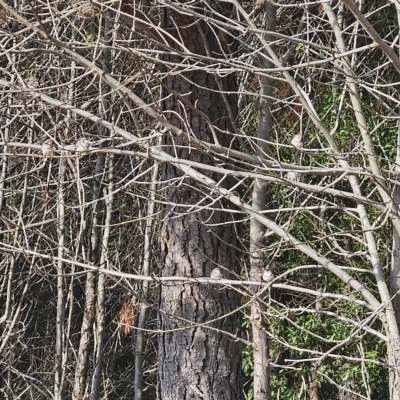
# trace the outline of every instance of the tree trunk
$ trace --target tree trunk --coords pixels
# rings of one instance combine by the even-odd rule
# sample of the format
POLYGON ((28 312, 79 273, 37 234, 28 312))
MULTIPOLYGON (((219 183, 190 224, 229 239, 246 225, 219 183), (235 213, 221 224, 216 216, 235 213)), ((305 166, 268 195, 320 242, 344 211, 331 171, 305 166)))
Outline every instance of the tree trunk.
MULTIPOLYGON (((253 380, 254 400, 266 400, 270 399, 270 379, 269 356, 269 339, 266 330, 266 321, 262 321, 263 313, 266 309, 265 304, 265 294, 262 298, 258 298, 252 303, 251 310, 251 315, 253 342, 254 375, 253 380)), ((269 144, 272 125, 271 105, 273 96, 273 81, 270 77, 262 76, 260 79, 261 86, 260 91, 260 99, 258 120, 257 143, 257 155, 261 158, 266 158, 269 153, 269 144)), ((264 254, 263 245, 259 242, 265 229, 264 225, 253 217, 250 221, 250 278, 260 281, 264 268, 264 254)), ((252 202, 252 206, 255 210, 260 211, 265 210, 266 205, 267 191, 266 185, 255 178, 253 185, 252 202)), ((276 18, 276 10, 274 5, 269 2, 265 4, 266 23, 265 28, 266 32, 272 32, 275 30, 276 18)), ((262 62, 264 68, 273 68, 272 63, 264 59, 262 62)), ((272 42, 273 40, 272 35, 265 34, 265 40, 272 42)), ((254 287, 255 291, 259 288, 254 287)))
MULTIPOLYGON (((239 314, 231 312, 238 307, 240 298, 236 292, 217 283, 204 285, 174 283, 161 286, 160 303, 162 332, 159 339, 159 378, 161 399, 206 399, 233 400, 242 398, 240 375, 241 344, 224 333, 236 334, 239 328, 239 314)), ((190 179, 184 178, 173 165, 169 164, 164 168, 164 179, 167 184, 165 193, 167 204, 162 236, 163 264, 161 276, 209 277, 214 268, 220 268, 225 278, 234 278, 239 271, 237 256, 237 226, 227 204, 222 200, 212 201, 212 196, 208 191, 207 204, 204 200, 204 189, 190 179)), ((165 82, 167 91, 174 94, 165 101, 166 114, 170 122, 202 140, 211 141, 216 138, 222 144, 232 144, 233 137, 229 134, 235 122, 228 117, 237 116, 235 76, 216 77, 193 66, 193 71, 177 74, 167 74, 165 82), (222 87, 230 95, 222 95, 218 89, 222 87)), ((221 39, 207 24, 168 10, 166 17, 166 29, 178 39, 191 52, 203 55, 208 54, 214 57, 221 53, 221 39)), ((195 149, 184 139, 174 138, 166 141, 166 147, 171 155, 177 154, 179 158, 210 164, 214 163, 212 158, 195 149)), ((165 60, 171 63, 191 63, 192 61, 172 54, 165 60)), ((228 180, 220 184, 230 185, 228 180)))

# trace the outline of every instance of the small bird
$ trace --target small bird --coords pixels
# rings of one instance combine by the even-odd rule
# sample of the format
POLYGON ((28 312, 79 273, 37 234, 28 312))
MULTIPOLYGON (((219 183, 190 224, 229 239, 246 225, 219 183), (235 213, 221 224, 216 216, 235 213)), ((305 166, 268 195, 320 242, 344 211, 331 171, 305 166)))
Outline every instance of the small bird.
POLYGON ((289 171, 286 175, 287 179, 291 181, 298 181, 300 178, 300 174, 296 172, 292 171, 289 171))
POLYGON ((263 273, 262 277, 263 281, 267 282, 268 283, 272 282, 274 278, 274 274, 273 273, 270 269, 266 268, 263 273))
POLYGON ((223 276, 222 272, 220 268, 217 267, 213 269, 210 276, 211 278, 216 280, 224 278, 223 277, 223 276))
POLYGON ((42 144, 42 153, 45 158, 50 158, 52 157, 54 153, 54 149, 53 142, 51 139, 46 139, 42 144))
POLYGON ((297 134, 292 138, 291 142, 292 146, 298 149, 302 148, 303 142, 303 140, 301 134, 297 134))
POLYGON ((259 321, 261 320, 261 316, 259 312, 257 311, 256 310, 253 314, 253 317, 252 317, 254 321, 259 321))
POLYGON ((77 152, 85 152, 89 149, 90 145, 89 141, 83 138, 79 139, 76 145, 76 148, 77 152))
POLYGON ((28 88, 32 88, 34 89, 39 87, 39 82, 37 78, 33 76, 31 76, 27 81, 27 86, 28 88))

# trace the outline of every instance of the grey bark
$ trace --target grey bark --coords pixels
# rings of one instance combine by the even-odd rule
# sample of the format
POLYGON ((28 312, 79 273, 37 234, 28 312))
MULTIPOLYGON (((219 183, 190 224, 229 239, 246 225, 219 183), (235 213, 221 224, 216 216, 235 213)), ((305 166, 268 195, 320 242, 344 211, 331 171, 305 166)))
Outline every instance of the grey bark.
POLYGON ((88 367, 90 348, 93 332, 92 333, 94 317, 95 291, 95 278, 94 273, 90 272, 87 275, 85 295, 85 301, 83 321, 82 323, 80 340, 74 383, 72 400, 80 400, 84 398, 86 386, 86 382, 88 367))
POLYGON ((55 369, 55 381, 54 396, 56 400, 61 400, 64 398, 63 391, 63 356, 65 343, 64 340, 64 327, 65 321, 64 312, 65 308, 64 289, 64 264, 62 260, 64 256, 65 230, 65 213, 64 184, 66 168, 65 167, 65 160, 61 159, 59 168, 58 201, 57 213, 58 215, 58 225, 57 229, 58 239, 58 256, 60 259, 57 264, 57 305, 56 328, 55 369))
MULTIPOLYGON (((235 314, 210 323, 212 327, 220 329, 220 332, 208 330, 206 324, 232 311, 238 303, 237 295, 233 291, 213 285, 176 284, 163 286, 161 292, 161 309, 167 314, 162 316, 162 328, 164 332, 160 336, 160 386, 162 399, 241 399, 240 370, 240 345, 224 335, 223 331, 235 333, 238 328, 238 319, 235 314)), ((203 223, 208 220, 209 223, 223 223, 227 216, 220 212, 210 218, 212 212, 206 211, 167 221, 163 233, 163 249, 166 256, 162 276, 180 275, 198 277, 209 275, 214 265, 214 261, 228 269, 236 264, 235 252, 228 244, 237 242, 230 225, 212 230, 203 223)))
MULTIPOLYGON (((96 274, 88 271, 86 283, 85 298, 84 315, 81 330, 81 337, 78 352, 78 357, 74 383, 73 396, 73 400, 80 400, 84 398, 86 387, 89 357, 92 349, 93 329, 95 318, 96 290, 96 274)), ((87 258, 90 259, 93 265, 99 265, 101 256, 101 222, 103 218, 103 212, 104 202, 100 200, 106 156, 104 153, 97 153, 92 192, 92 198, 94 202, 90 226, 91 230, 91 242, 88 248, 87 254, 87 258)), ((107 133, 102 127, 99 135, 107 133)), ((103 142, 99 147, 103 147, 107 144, 103 142)), ((104 109, 108 109, 103 104, 104 109)))
MULTIPOLYGON (((159 172, 159 163, 155 161, 151 177, 150 198, 148 204, 146 225, 144 239, 143 263, 142 274, 146 276, 150 276, 151 258, 151 247, 153 236, 153 228, 155 204, 155 196, 159 172)), ((145 341, 145 325, 147 318, 148 305, 144 302, 141 301, 138 322, 138 329, 136 334, 135 353, 135 376, 134 380, 135 390, 135 395, 134 400, 142 400, 143 372, 144 349, 145 341)), ((142 284, 142 295, 144 299, 147 299, 149 290, 149 282, 145 280, 142 284)))
MULTIPOLYGON (((96 400, 100 398, 103 367, 105 340, 105 282, 106 278, 104 274, 99 273, 97 283, 97 296, 96 319, 97 348, 95 350, 95 366, 92 381, 92 390, 91 399, 96 400)), ((102 268, 106 268, 106 263, 111 220, 112 216, 113 198, 113 181, 114 177, 113 172, 113 160, 111 159, 109 163, 109 180, 108 197, 106 201, 106 226, 101 234, 100 230, 97 234, 98 238, 102 235, 102 244, 98 250, 101 254, 99 262, 102 268)), ((111 52, 113 24, 110 19, 110 13, 107 12, 104 27, 104 48, 102 52, 102 68, 105 73, 110 74, 112 69, 112 56, 111 52)), ((111 102, 110 87, 102 81, 101 88, 101 93, 100 114, 103 119, 110 120, 109 110, 111 102)), ((99 172, 103 171, 105 160, 105 154, 100 154, 99 172)), ((108 131, 104 128, 100 128, 99 136, 104 137, 108 135, 108 131)), ((100 147, 104 147, 107 145, 104 141, 100 147)), ((97 243, 101 239, 97 239, 97 243)))
MULTIPOLYGON (((206 399, 233 400, 242 398, 240 376, 241 345, 227 336, 224 331, 235 334, 239 328, 239 316, 233 312, 239 305, 239 298, 236 292, 216 283, 207 285, 177 283, 161 286, 160 300, 162 333, 159 338, 159 370, 160 396, 162 400, 206 399), (208 325, 219 330, 208 330, 208 325)), ((170 184, 165 190, 167 205, 161 239, 163 255, 162 276, 182 276, 199 277, 210 276, 212 269, 219 267, 226 278, 234 278, 239 269, 237 258, 237 227, 226 203, 222 200, 211 202, 211 195, 207 196, 208 206, 203 202, 205 189, 188 178, 183 178, 177 187, 170 184), (201 206, 201 210, 195 208, 197 203, 201 206)), ((232 144, 232 136, 227 133, 232 127, 228 111, 218 90, 216 77, 204 71, 196 70, 188 73, 168 75, 165 82, 168 91, 175 93, 165 101, 165 109, 174 111, 182 117, 199 140, 218 141, 222 144, 232 144)), ((204 54, 209 51, 220 55, 220 44, 212 30, 204 23, 189 17, 168 11, 166 17, 166 29, 183 42, 191 52, 204 54), (202 24, 199 30, 196 24, 202 24)), ((167 151, 182 158, 210 164, 213 159, 188 145, 183 139, 175 138, 166 141, 167 151)), ((228 98, 231 114, 237 116, 236 83, 233 75, 220 79, 219 83, 229 94, 228 98)), ((174 165, 170 164, 164 168, 164 179, 171 182, 182 175, 174 165)), ((171 124, 182 128, 181 120, 174 112, 166 113, 171 124)), ((177 56, 170 55, 167 61, 179 63, 183 60, 177 56)))
MULTIPOLYGON (((263 311, 265 310, 263 299, 258 298, 252 303, 251 310, 252 331, 253 339, 254 379, 253 378, 254 400, 266 400, 270 399, 270 369, 268 364, 269 352, 269 339, 266 331, 266 327, 262 320, 263 311)), ((272 126, 271 105, 273 93, 273 82, 271 78, 263 76, 260 78, 261 84, 257 139, 257 155, 261 158, 266 158, 269 150, 269 143, 272 126)), ((250 273, 251 279, 260 280, 264 267, 264 254, 260 240, 265 229, 263 224, 254 218, 250 219, 250 273)), ((255 179, 253 185, 252 202, 252 206, 255 210, 260 211, 264 210, 266 205, 267 189, 265 183, 255 179)), ((276 15, 276 11, 275 6, 268 2, 265 6, 266 21, 265 30, 272 33, 275 29, 276 15)), ((263 63, 265 68, 270 68, 274 66, 264 58, 263 63)), ((267 42, 274 39, 266 33, 265 38, 267 42)))

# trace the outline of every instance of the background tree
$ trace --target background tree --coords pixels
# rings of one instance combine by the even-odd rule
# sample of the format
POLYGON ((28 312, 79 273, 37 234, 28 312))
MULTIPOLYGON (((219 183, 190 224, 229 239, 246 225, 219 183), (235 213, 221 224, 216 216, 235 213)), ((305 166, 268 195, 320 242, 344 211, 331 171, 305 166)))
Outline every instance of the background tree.
MULTIPOLYGON (((174 282, 173 285, 162 285, 160 292, 161 323, 162 331, 159 340, 159 370, 160 394, 163 399, 184 399, 200 398, 241 399, 240 363, 241 343, 233 339, 239 330, 239 311, 240 299, 236 291, 217 285, 200 285, 174 282)), ((163 92, 174 94, 165 100, 165 116, 169 123, 182 130, 183 134, 166 139, 165 150, 173 157, 211 166, 214 160, 201 149, 191 146, 191 138, 218 146, 237 148, 234 133, 237 117, 237 87, 234 73, 222 77, 208 71, 213 62, 204 59, 217 57, 221 52, 230 53, 228 40, 233 47, 235 43, 232 37, 225 38, 212 25, 187 15, 179 5, 175 5, 176 9, 167 10, 165 14, 165 30, 174 40, 170 45, 177 53, 165 54, 163 92), (191 59, 179 54, 181 48, 195 55, 191 59), (196 59, 201 60, 201 69, 197 65, 196 59)), ((163 177, 167 183, 164 195, 166 204, 164 225, 161 236, 163 257, 160 273, 163 277, 181 276, 197 278, 212 276, 213 271, 221 272, 221 276, 233 280, 240 272, 238 257, 238 237, 240 229, 236 223, 235 211, 231 211, 227 202, 191 179, 172 164, 165 164, 163 177), (169 185, 179 178, 180 184, 169 185)), ((232 11, 232 6, 216 4, 206 9, 202 17, 229 16, 232 11)), ((235 182, 230 178, 220 184, 230 188, 235 182)), ((212 178, 217 178, 217 174, 207 173, 212 178)))
POLYGON ((80 2, 26 3, 0 0, 0 128, 2 149, 0 180, 1 296, 0 388, 3 398, 29 397, 70 398, 155 398, 158 384, 160 397, 290 399, 295 398, 372 399, 385 393, 389 399, 399 399, 398 250, 398 107, 397 4, 375 1, 357 6, 353 1, 308 4, 229 2, 80 2))

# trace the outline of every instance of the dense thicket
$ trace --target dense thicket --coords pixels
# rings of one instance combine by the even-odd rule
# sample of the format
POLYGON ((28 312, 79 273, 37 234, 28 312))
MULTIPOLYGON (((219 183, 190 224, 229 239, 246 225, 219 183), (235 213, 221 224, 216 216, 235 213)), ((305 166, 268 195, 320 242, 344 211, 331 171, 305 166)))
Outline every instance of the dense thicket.
POLYGON ((400 356, 399 315, 400 265, 398 75, 400 69, 398 3, 376 1, 356 3, 351 0, 309 3, 225 1, 55 1, 50 3, 0 0, 0 355, 0 398, 45 398, 224 399, 373 399, 379 396, 400 400, 400 356))

